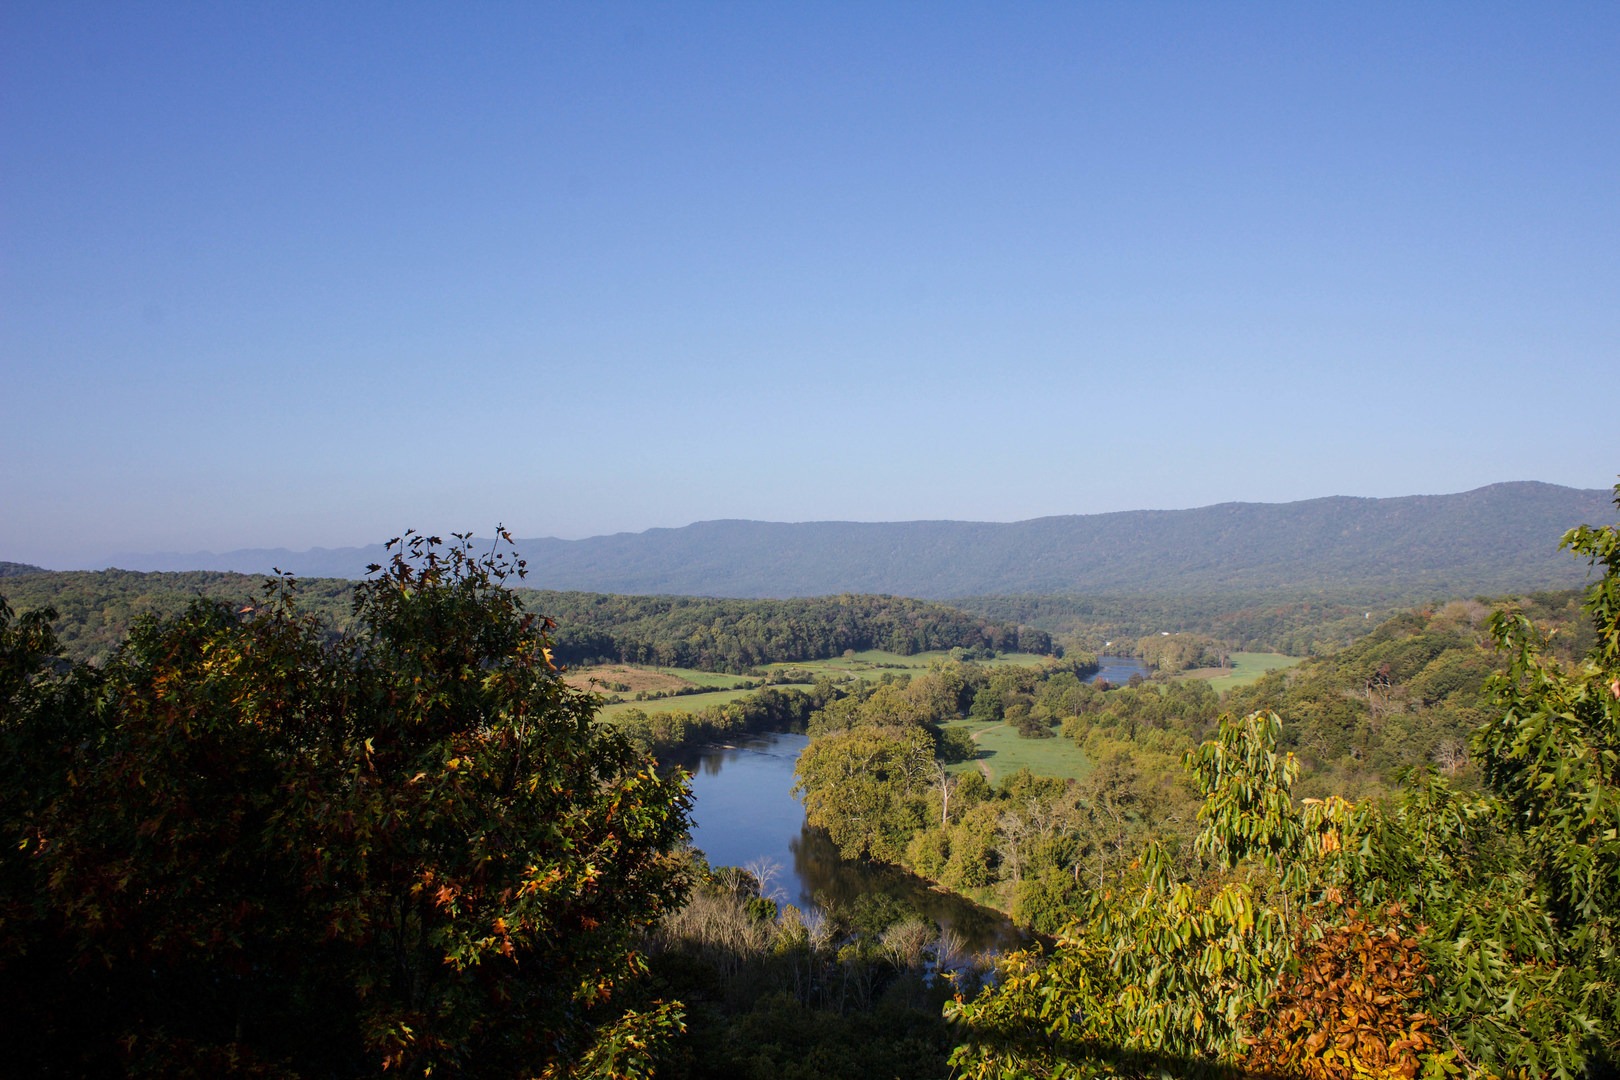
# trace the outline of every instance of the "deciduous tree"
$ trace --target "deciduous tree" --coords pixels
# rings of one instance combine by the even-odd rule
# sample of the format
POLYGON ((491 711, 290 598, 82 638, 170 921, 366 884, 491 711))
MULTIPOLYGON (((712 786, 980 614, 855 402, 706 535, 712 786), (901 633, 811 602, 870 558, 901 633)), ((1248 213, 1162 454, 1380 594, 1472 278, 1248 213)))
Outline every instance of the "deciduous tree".
MULTIPOLYGON (((178 618, 142 623, 99 678, 76 728, 59 731, 48 662, 8 681, 2 729, 8 743, 52 748, 68 767, 43 770, 9 755, 1 767, 7 854, 3 982, 41 978, 8 1021, 31 1024, 30 1038, 8 1040, 10 1054, 35 1052, 38 1071, 337 1076, 370 1074, 631 1075, 647 1070, 660 1035, 680 1023, 676 1007, 637 998, 636 934, 683 896, 683 878, 672 853, 687 831, 687 795, 680 779, 661 776, 621 738, 593 726, 594 701, 564 684, 549 659, 545 623, 525 613, 503 583, 522 563, 409 534, 355 594, 355 635, 332 641, 290 604, 285 581, 252 610, 199 601, 178 618)), ((27 649, 28 622, 4 632, 8 670, 27 649)))

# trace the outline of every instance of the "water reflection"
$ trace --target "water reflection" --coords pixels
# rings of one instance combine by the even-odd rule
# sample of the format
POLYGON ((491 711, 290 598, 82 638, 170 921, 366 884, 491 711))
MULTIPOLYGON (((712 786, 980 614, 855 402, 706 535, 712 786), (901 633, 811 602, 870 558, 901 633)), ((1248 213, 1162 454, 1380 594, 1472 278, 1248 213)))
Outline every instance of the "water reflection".
POLYGON ((1088 681, 1094 682, 1105 681, 1114 686, 1122 686, 1134 675, 1139 675, 1144 679, 1151 677, 1152 671, 1136 657, 1102 655, 1097 658, 1100 670, 1088 681))
POLYGON ((894 867, 842 859, 827 832, 805 825, 792 845, 794 856, 793 872, 819 908, 837 910, 849 910, 862 895, 880 892, 942 927, 955 933, 969 952, 1016 947, 1026 940, 1002 913, 978 906, 959 896, 934 889, 927 881, 894 867))
POLYGON ((1003 915, 954 895, 936 891, 925 881, 896 868, 842 859, 827 833, 806 825, 802 805, 791 794, 794 764, 809 738, 791 733, 746 736, 729 745, 699 748, 674 760, 691 773, 694 799, 692 841, 715 866, 779 866, 782 876, 774 883, 781 898, 804 909, 848 910, 862 894, 882 893, 959 935, 970 952, 1018 945, 1024 938, 1003 915))

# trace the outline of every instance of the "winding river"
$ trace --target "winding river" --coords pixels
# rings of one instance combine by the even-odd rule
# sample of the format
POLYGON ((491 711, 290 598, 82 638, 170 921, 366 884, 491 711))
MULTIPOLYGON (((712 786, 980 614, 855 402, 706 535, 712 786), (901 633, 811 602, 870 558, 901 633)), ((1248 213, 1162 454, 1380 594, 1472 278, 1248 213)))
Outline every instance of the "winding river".
POLYGON ((826 833, 806 824, 803 807, 791 794, 794 764, 809 740, 806 735, 771 733, 746 736, 727 746, 706 746, 674 761, 690 771, 694 799, 692 841, 715 866, 770 867, 776 874, 766 890, 803 909, 844 908, 862 894, 881 893, 957 934, 969 952, 1015 947, 1025 939, 1005 916, 956 895, 934 889, 928 882, 895 867, 842 858, 826 833))
MULTIPOLYGON (((841 907, 863 894, 881 892, 958 934, 972 952, 1018 945, 1024 937, 999 913, 931 887, 926 881, 896 868, 841 858, 827 834, 806 824, 802 805, 792 795, 794 764, 809 739, 799 734, 758 734, 724 746, 704 746, 673 760, 691 773, 694 801, 692 841, 715 866, 772 867, 777 874, 767 890, 802 908, 841 907)), ((1118 685, 1147 670, 1134 658, 1102 657, 1096 678, 1118 685)))

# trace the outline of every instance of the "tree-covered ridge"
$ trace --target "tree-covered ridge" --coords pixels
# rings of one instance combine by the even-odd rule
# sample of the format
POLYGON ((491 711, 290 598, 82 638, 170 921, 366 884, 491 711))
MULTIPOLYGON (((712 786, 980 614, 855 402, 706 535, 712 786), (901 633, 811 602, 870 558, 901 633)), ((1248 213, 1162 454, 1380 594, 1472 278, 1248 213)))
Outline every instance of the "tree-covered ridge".
POLYGON ((1504 660, 1488 623, 1493 609, 1520 613, 1551 635, 1550 653, 1570 662, 1582 655, 1592 642, 1591 621, 1582 615, 1579 593, 1551 593, 1493 602, 1457 601, 1401 614, 1384 622, 1347 649, 1268 675, 1253 685, 1230 691, 1223 707, 1236 714, 1259 710, 1275 711, 1287 719, 1281 744, 1303 762, 1302 790, 1309 794, 1353 795, 1391 789, 1402 770, 1418 765, 1456 775, 1468 769, 1470 736, 1491 717, 1493 705, 1488 683, 1504 660))
MULTIPOLYGON (((743 670, 762 663, 807 661, 873 648, 906 654, 950 648, 1049 651, 1050 635, 939 604, 896 597, 846 596, 778 601, 721 600, 695 597, 635 597, 514 589, 528 609, 554 621, 554 656, 571 665, 599 660, 649 663, 714 670, 743 670)), ((104 662, 141 616, 175 616, 200 597, 249 607, 258 603, 264 578, 223 572, 31 571, 6 578, 5 593, 18 611, 50 607, 59 614, 53 625, 66 657, 104 662)), ((350 626, 354 582, 344 578, 298 579, 295 594, 300 609, 317 617, 325 628, 338 633, 350 626)))
POLYGON ((1099 653, 1122 651, 1144 636, 1164 633, 1195 632, 1214 638, 1233 651, 1269 651, 1295 656, 1326 655, 1341 649, 1394 614, 1446 594, 1419 588, 1401 591, 1335 589, 1308 591, 1290 589, 1178 595, 1075 595, 1071 594, 961 597, 952 601, 959 607, 982 616, 1043 628, 1065 645, 1099 653))
POLYGON ((762 664, 823 659, 849 651, 882 650, 904 655, 957 648, 1048 653, 1052 645, 1046 632, 973 615, 943 604, 891 596, 848 595, 782 600, 744 600, 695 597, 634 596, 536 591, 524 595, 528 607, 556 621, 556 655, 570 664, 609 661, 738 671, 762 664))
MULTIPOLYGON (((1586 578, 1559 555, 1552 541, 1570 521, 1591 520, 1607 513, 1605 492, 1529 482, 1496 484, 1465 493, 1380 499, 1335 497, 1280 504, 1229 503, 1195 509, 1060 516, 1009 523, 926 521, 880 523, 716 521, 578 540, 520 539, 537 587, 614 593, 758 597, 821 596, 850 592, 944 599, 968 596, 1031 594, 1179 595, 1283 590, 1362 589, 1393 597, 1494 594, 1523 589, 1578 587, 1586 578)), ((274 566, 311 576, 354 576, 377 557, 373 548, 298 552, 253 550, 220 555, 119 556, 146 569, 223 569, 267 572, 274 566)))

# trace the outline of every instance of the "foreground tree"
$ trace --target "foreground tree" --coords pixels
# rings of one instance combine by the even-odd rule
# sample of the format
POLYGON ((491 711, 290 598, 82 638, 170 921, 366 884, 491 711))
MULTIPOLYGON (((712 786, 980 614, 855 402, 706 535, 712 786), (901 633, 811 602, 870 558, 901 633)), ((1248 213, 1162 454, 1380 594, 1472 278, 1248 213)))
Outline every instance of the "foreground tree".
POLYGON ((330 641, 290 603, 290 582, 277 583, 257 611, 200 601, 178 618, 141 624, 103 673, 54 668, 37 620, 0 628, 5 683, 0 731, 8 745, 0 779, 6 846, 0 981, 9 985, 7 1021, 31 1030, 7 1044, 41 1074, 126 1071, 159 1075, 361 1075, 386 1069, 408 1075, 622 1075, 648 1071, 659 1037, 680 1025, 674 1006, 637 999, 637 935, 685 895, 674 850, 687 833, 687 791, 614 734, 593 727, 593 700, 564 685, 550 661, 545 623, 525 613, 502 582, 523 567, 500 554, 475 558, 464 535, 448 546, 411 534, 355 593, 355 636, 330 641))

